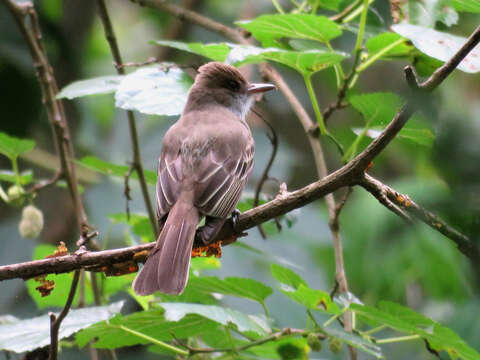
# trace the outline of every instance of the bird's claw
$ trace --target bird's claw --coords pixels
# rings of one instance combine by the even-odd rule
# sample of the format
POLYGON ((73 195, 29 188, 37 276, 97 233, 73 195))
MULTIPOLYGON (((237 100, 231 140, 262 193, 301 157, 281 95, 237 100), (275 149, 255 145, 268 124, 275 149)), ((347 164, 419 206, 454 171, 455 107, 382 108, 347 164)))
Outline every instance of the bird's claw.
POLYGON ((238 209, 234 209, 232 213, 232 219, 233 229, 236 234, 240 233, 242 232, 238 230, 238 223, 239 217, 241 214, 241 213, 238 209))

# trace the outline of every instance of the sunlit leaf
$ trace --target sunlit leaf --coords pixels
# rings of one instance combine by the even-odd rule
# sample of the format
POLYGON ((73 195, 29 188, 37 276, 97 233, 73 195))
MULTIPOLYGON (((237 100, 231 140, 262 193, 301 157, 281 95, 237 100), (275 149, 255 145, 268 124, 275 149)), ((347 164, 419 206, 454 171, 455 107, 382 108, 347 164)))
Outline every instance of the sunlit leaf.
POLYGON ((278 14, 274 15, 262 15, 252 20, 244 21, 237 21, 236 24, 248 30, 255 38, 261 42, 264 47, 275 46, 281 46, 278 40, 285 38, 309 39, 319 41, 324 43, 341 35, 342 33, 340 26, 326 17, 304 14, 278 14))
POLYGON ((243 61, 235 64, 238 66, 242 64, 263 62, 263 61, 268 60, 283 64, 299 72, 303 75, 309 75, 341 62, 346 56, 346 54, 334 52, 328 52, 317 50, 303 51, 305 52, 283 50, 277 49, 274 51, 269 48, 257 55, 253 55, 247 56, 243 61))
MULTIPOLYGON (((402 103, 402 99, 398 96, 392 93, 370 93, 351 96, 349 100, 352 106, 362 114, 369 127, 365 133, 365 135, 371 138, 376 138, 394 117, 402 103)), ((433 129, 425 120, 421 119, 418 115, 414 115, 398 134, 398 137, 410 140, 422 145, 428 146, 432 146, 434 138, 433 129)), ((359 136, 363 129, 352 129, 359 136)))
MULTIPOLYGON (((401 40, 402 38, 401 36, 395 33, 391 32, 386 32, 375 36, 368 39, 365 45, 369 53, 369 57, 370 57, 390 46, 395 42, 401 40)), ((408 56, 412 49, 412 47, 402 42, 387 51, 381 58, 390 57, 404 57, 408 56)))
MULTIPOLYGON (((391 27, 395 32, 411 40, 415 47, 429 56, 445 62, 449 60, 465 43, 467 39, 463 37, 457 36, 427 28, 419 26, 407 24, 396 24, 391 27)), ((460 63, 457 68, 458 69, 468 73, 475 73, 480 71, 480 46, 477 45, 460 63)))
POLYGON ((480 13, 480 2, 477 0, 451 0, 453 6, 457 11, 466 12, 476 13, 480 13))
MULTIPOLYGON (((15 322, 3 325, 0 325, 0 350, 5 350, 20 353, 33 350, 50 344, 50 316, 47 314, 41 316, 24 320, 19 320, 15 322)), ((122 301, 105 306, 76 309, 70 310, 67 317, 63 321, 60 328, 58 338, 60 340, 70 336, 76 332, 100 321, 108 319, 119 313, 123 305, 122 301)))
POLYGON ((121 75, 115 76, 105 76, 84 80, 77 81, 70 84, 66 86, 57 94, 56 98, 59 99, 63 98, 72 99, 89 95, 94 95, 111 93, 117 90, 120 83, 125 76, 121 75))
POLYGON ((397 3, 398 11, 400 15, 396 22, 403 22, 415 25, 417 25, 429 28, 434 28, 437 22, 441 22, 447 26, 452 26, 458 22, 458 15, 454 8, 451 0, 424 0, 420 1, 414 0, 407 0, 397 3))
POLYGON ((159 65, 150 67, 140 68, 125 77, 121 82, 115 95, 115 103, 117 107, 128 110, 136 110, 148 114, 173 116, 181 114, 185 105, 188 91, 192 83, 192 79, 179 68, 165 65, 159 65))
POLYGON ((264 318, 252 315, 248 315, 235 310, 223 307, 212 305, 181 303, 161 303, 160 306, 165 309, 165 318, 170 321, 178 321, 185 317, 188 314, 196 314, 204 317, 226 326, 231 324, 235 325, 240 332, 245 332, 263 336, 271 331, 269 326, 264 318))
MULTIPOLYGON (((129 167, 125 165, 120 165, 107 162, 93 156, 85 156, 80 161, 76 161, 81 165, 89 169, 103 174, 118 177, 124 178, 128 171, 129 167)), ((144 168, 144 172, 147 183, 154 184, 156 183, 156 179, 157 177, 155 171, 145 170, 144 168)), ((129 178, 138 179, 138 176, 134 170, 129 178)))
POLYGON ((35 147, 35 141, 27 139, 21 139, 7 134, 0 131, 0 154, 7 156, 10 160, 14 160, 20 155, 30 151, 35 147))
POLYGON ((203 56, 215 61, 224 62, 230 50, 226 43, 214 43, 208 44, 198 43, 192 42, 188 43, 177 41, 159 40, 157 41, 152 41, 153 44, 169 47, 203 56))

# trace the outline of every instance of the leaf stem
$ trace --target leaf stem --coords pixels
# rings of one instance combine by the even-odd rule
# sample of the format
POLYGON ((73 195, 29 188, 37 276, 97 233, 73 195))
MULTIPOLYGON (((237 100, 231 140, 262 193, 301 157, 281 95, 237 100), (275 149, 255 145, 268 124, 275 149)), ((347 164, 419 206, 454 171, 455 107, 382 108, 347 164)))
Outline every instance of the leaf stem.
POLYGON ((266 317, 268 318, 270 317, 269 315, 268 308, 267 308, 265 303, 263 300, 261 303, 262 306, 266 317))
POLYGON ((305 75, 304 76, 304 81, 316 116, 319 127, 319 128, 321 135, 327 135, 327 130, 324 123, 323 116, 321 112, 315 95, 311 80, 311 74, 307 74, 305 75))
POLYGON ((271 0, 271 1, 273 5, 277 11, 277 12, 281 14, 285 14, 284 10, 283 9, 279 3, 278 4, 277 0, 271 0))
POLYGON ((397 40, 392 43, 368 58, 362 63, 357 67, 356 72, 358 73, 363 71, 384 55, 389 51, 398 45, 403 43, 407 40, 403 38, 397 40))
POLYGON ((162 341, 154 338, 150 336, 129 328, 125 326, 121 325, 115 325, 108 323, 109 326, 118 328, 126 332, 134 335, 151 342, 154 344, 183 356, 188 356, 189 352, 181 349, 169 344, 162 341))
POLYGON ((341 312, 338 314, 333 315, 333 316, 323 323, 322 327, 324 328, 326 327, 334 321, 339 317, 341 316, 347 311, 348 307, 344 307, 341 312))
POLYGON ((384 339, 380 339, 375 341, 376 344, 380 344, 393 343, 407 341, 419 339, 421 338, 421 336, 417 334, 413 335, 403 336, 397 337, 384 339))
POLYGON ((370 335, 382 330, 388 327, 384 324, 381 325, 364 332, 361 332, 361 335, 370 335))
MULTIPOLYGON (((359 51, 362 47, 363 40, 365 28, 368 9, 369 3, 370 0, 364 0, 362 8, 359 7, 358 9, 351 14, 351 16, 361 9, 362 12, 361 15, 358 33, 356 43, 354 50, 355 51, 359 51)), ((346 18, 344 22, 348 19, 346 18)))

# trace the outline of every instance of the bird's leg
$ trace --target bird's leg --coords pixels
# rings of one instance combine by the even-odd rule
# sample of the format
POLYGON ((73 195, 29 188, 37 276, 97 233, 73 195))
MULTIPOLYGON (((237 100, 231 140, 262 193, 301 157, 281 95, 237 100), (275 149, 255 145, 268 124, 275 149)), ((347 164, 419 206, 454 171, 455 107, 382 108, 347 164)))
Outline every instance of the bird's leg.
POLYGON ((196 233, 195 240, 198 241, 198 240, 202 241, 205 245, 209 245, 213 241, 215 237, 222 227, 226 220, 226 219, 211 217, 206 215, 205 221, 205 225, 199 228, 196 233))
POLYGON ((232 219, 233 229, 235 233, 239 233, 239 231, 237 230, 239 215, 240 217, 241 213, 236 207, 232 212, 232 219))

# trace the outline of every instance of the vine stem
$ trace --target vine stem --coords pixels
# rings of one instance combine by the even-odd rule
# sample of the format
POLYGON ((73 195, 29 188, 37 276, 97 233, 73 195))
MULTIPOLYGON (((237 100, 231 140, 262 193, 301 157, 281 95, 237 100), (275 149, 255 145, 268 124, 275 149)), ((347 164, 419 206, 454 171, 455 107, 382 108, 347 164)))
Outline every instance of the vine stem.
POLYGON ((311 80, 311 74, 307 74, 305 75, 304 76, 304 81, 316 116, 321 136, 322 135, 327 135, 327 131, 323 118, 323 116, 320 110, 318 102, 315 95, 311 80))
POLYGON ((363 6, 360 21, 358 33, 356 42, 354 50, 355 52, 360 50, 362 47, 365 28, 366 24, 367 12, 368 12, 369 0, 363 0, 363 6))

